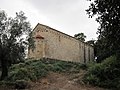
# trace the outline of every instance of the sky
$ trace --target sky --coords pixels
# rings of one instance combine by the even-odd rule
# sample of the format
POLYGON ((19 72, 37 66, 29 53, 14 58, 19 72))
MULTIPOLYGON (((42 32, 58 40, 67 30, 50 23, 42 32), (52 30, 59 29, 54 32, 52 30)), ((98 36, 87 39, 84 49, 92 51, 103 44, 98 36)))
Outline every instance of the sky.
POLYGON ((28 20, 31 24, 33 29, 37 24, 38 23, 43 24, 60 31, 72 36, 74 36, 74 34, 81 33, 81 32, 85 34, 87 36, 86 41, 94 39, 98 38, 97 37, 97 33, 96 35, 97 29, 99 25, 95 20, 95 18, 88 18, 88 15, 87 15, 85 10, 89 8, 89 2, 86 0, 0 0, 0 10, 5 10, 8 16, 14 17, 16 12, 18 12, 23 11, 28 18, 28 20))

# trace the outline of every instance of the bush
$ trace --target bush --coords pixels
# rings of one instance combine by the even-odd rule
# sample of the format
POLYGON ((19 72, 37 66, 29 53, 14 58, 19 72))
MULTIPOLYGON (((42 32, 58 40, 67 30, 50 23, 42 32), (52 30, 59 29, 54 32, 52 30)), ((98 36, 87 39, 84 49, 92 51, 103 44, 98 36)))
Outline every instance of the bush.
POLYGON ((16 80, 15 85, 15 89, 26 89, 24 88, 28 87, 28 82, 24 80, 16 80))
POLYGON ((88 67, 84 64, 77 63, 71 62, 69 62, 57 60, 54 60, 50 59, 52 60, 46 59, 42 59, 38 60, 28 60, 23 63, 16 64, 14 65, 10 68, 8 78, 5 80, 12 82, 21 81, 19 80, 32 81, 36 81, 38 79, 47 75, 49 71, 58 72, 73 73, 77 73, 81 70, 79 69, 85 69, 88 67))
POLYGON ((14 81, 22 79, 27 80, 29 80, 29 71, 25 68, 21 68, 19 69, 15 69, 15 70, 10 72, 9 75, 8 79, 11 81, 14 81))
POLYGON ((57 72, 63 72, 65 70, 63 68, 56 64, 54 64, 52 70, 52 71, 57 72))
POLYGON ((75 68, 79 70, 80 69, 87 70, 88 68, 87 64, 77 64, 75 68))
POLYGON ((93 66, 89 67, 87 74, 85 75, 83 80, 85 83, 89 83, 93 85, 97 85, 102 87, 111 88, 120 88, 120 63, 117 59, 116 61, 116 57, 114 56, 112 56, 108 58, 101 63, 96 64, 93 66))
POLYGON ((50 61, 47 67, 48 69, 49 67, 50 71, 59 72, 72 73, 77 73, 81 70, 79 69, 85 69, 88 67, 84 64, 82 64, 73 62, 59 61, 57 59, 57 61, 53 63, 53 61, 51 65, 50 61))
POLYGON ((38 80, 36 79, 47 75, 47 71, 44 64, 39 61, 32 61, 34 62, 30 61, 25 63, 20 63, 12 66, 9 71, 9 74, 7 80, 14 82, 17 80, 21 80, 22 78, 22 80, 31 81, 29 80, 33 81, 38 80))

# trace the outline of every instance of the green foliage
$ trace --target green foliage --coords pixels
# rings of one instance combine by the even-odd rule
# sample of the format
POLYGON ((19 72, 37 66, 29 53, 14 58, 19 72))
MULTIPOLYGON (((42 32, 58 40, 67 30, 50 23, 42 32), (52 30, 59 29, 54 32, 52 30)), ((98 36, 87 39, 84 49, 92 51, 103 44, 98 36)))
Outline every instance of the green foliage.
POLYGON ((16 80, 15 85, 15 89, 26 89, 24 88, 28 87, 28 82, 24 80, 16 80))
POLYGON ((31 33, 31 29, 30 24, 31 23, 27 22, 27 18, 22 11, 18 13, 16 13, 16 17, 12 18, 13 17, 7 17, 7 13, 6 15, 5 11, 0 10, 0 48, 2 52, 3 53, 0 53, 1 56, 4 56, 0 59, 2 60, 3 59, 8 59, 8 60, 10 64, 15 63, 21 60, 25 57, 25 52, 24 52, 26 48, 26 44, 28 43, 27 39, 30 37, 28 35, 31 33))
POLYGON ((28 81, 29 82, 32 81, 36 81, 36 80, 46 76, 47 74, 48 76, 48 73, 52 71, 53 72, 57 72, 61 73, 62 72, 70 74, 70 73, 74 74, 72 73, 78 73, 82 70, 80 69, 84 69, 84 70, 88 68, 86 64, 82 64, 73 62, 69 62, 58 60, 43 58, 44 59, 36 60, 25 60, 25 62, 17 64, 12 65, 9 69, 8 77, 3 80, 5 81, 1 81, 0 84, 1 85, 8 85, 15 86, 15 88, 19 89, 23 89, 28 87, 29 85, 28 81))
POLYGON ((28 39, 32 29, 31 28, 30 24, 27 20, 27 18, 22 11, 18 13, 15 14, 17 15, 13 18, 11 17, 7 17, 7 14, 4 12, 6 11, 0 10, 0 60, 2 71, 1 79, 4 79, 8 74, 8 70, 9 66, 11 66, 13 64, 23 61, 25 57, 25 51, 27 48, 28 43, 29 45, 28 39))
POLYGON ((88 65, 84 64, 78 64, 78 66, 77 64, 75 68, 80 69, 87 70, 88 69, 88 65))
POLYGON ((24 80, 28 80, 32 77, 33 78, 32 76, 34 75, 30 76, 32 75, 28 73, 30 72, 25 68, 18 68, 20 69, 15 69, 15 70, 10 72, 8 78, 10 81, 14 81, 24 79, 24 80))
POLYGON ((28 81, 32 80, 30 81, 35 81, 40 78, 45 76, 50 72, 48 71, 58 72, 73 73, 77 73, 81 70, 79 69, 85 69, 88 67, 84 64, 69 62, 61 61, 57 60, 41 59, 39 60, 27 60, 26 62, 13 65, 10 69, 9 72, 8 78, 6 79, 7 81, 16 82, 18 80, 23 80, 28 81))
POLYGON ((4 81, 0 81, 0 85, 4 85, 3 86, 5 85, 12 86, 16 83, 14 82, 12 82, 3 80, 4 81))
POLYGON ((97 64, 92 65, 94 66, 89 67, 88 71, 84 78, 84 82, 94 85, 97 85, 102 87, 111 88, 120 88, 120 64, 119 60, 116 59, 116 56, 112 56, 108 58, 101 63, 97 64))
POLYGON ((41 62, 37 61, 38 62, 31 63, 30 66, 32 69, 32 70, 37 78, 38 78, 46 76, 47 72, 47 70, 45 64, 41 62))
POLYGON ((104 59, 110 56, 119 52, 120 53, 120 25, 120 0, 87 0, 91 2, 89 8, 86 10, 90 18, 91 17, 96 16, 96 20, 100 25, 98 29, 98 33, 97 31, 98 35, 99 33, 98 40, 95 46, 96 52, 96 56, 97 56, 99 61, 104 59))
POLYGON ((79 33, 74 35, 75 38, 84 42, 86 37, 84 34, 85 33, 79 33))
POLYGON ((21 79, 29 81, 30 80, 34 81, 38 79, 36 78, 39 78, 45 76, 46 76, 47 72, 47 69, 46 69, 44 64, 38 61, 34 61, 32 62, 31 60, 30 62, 22 63, 14 65, 10 68, 10 72, 8 76, 7 80, 9 80, 13 82, 15 82, 17 80, 21 80, 21 79))
POLYGON ((73 62, 69 62, 58 60, 50 60, 48 59, 44 60, 45 59, 41 60, 44 64, 45 62, 47 66, 45 67, 49 70, 47 71, 61 72, 71 73, 75 72, 79 72, 81 68, 82 69, 85 69, 83 70, 87 69, 87 65, 86 64, 82 64, 73 62))

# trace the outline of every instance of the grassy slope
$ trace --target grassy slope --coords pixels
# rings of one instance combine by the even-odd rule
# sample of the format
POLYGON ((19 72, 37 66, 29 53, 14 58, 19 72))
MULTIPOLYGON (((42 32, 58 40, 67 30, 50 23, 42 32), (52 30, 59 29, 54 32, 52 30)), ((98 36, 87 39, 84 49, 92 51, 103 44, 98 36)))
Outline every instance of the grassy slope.
POLYGON ((28 60, 24 62, 26 63, 21 63, 14 65, 10 68, 9 75, 7 79, 8 80, 12 82, 15 82, 17 80, 23 80, 30 81, 28 80, 34 81, 42 77, 46 76, 49 72, 49 71, 58 72, 72 73, 76 73, 80 71, 81 67, 82 69, 86 69, 86 65, 84 64, 69 62, 62 61, 56 60, 42 59, 40 60, 28 60))
POLYGON ((41 59, 39 60, 27 60, 23 63, 16 64, 12 66, 9 70, 9 74, 8 79, 7 77, 5 81, 0 82, 1 84, 5 84, 15 86, 13 87, 22 89, 26 88, 27 85, 28 87, 28 82, 35 81, 39 80, 39 79, 47 76, 47 74, 48 76, 50 71, 54 72, 61 73, 61 72, 63 73, 72 74, 72 77, 79 79, 77 81, 78 83, 81 82, 81 69, 85 69, 84 70, 88 68, 86 64, 75 63, 73 62, 68 62, 56 60, 45 59, 41 59))

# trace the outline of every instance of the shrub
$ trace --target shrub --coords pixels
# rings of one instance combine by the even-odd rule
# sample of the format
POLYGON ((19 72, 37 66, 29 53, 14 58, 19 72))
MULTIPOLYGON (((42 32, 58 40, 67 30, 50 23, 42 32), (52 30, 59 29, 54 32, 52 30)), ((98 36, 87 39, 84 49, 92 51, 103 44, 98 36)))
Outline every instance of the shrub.
POLYGON ((29 86, 27 81, 23 80, 16 80, 15 85, 15 89, 24 89, 29 86))
POLYGON ((64 70, 61 66, 61 64, 57 63, 53 65, 52 71, 57 72, 63 72, 64 70))
POLYGON ((8 78, 8 80, 13 81, 24 79, 25 80, 30 80, 30 75, 32 75, 28 73, 30 72, 25 68, 18 68, 20 69, 15 69, 15 70, 10 72, 8 78))
POLYGON ((33 81, 38 80, 36 79, 47 75, 47 71, 44 64, 39 61, 32 61, 34 62, 30 61, 29 62, 17 64, 12 66, 9 71, 10 71, 8 76, 7 80, 14 82, 17 80, 22 80, 20 79, 28 81, 31 80, 33 81))
POLYGON ((120 64, 118 60, 117 60, 115 56, 112 56, 108 58, 101 63, 95 64, 94 65, 94 66, 89 67, 87 74, 85 75, 83 80, 85 83, 89 83, 93 85, 97 85, 102 87, 111 88, 116 88, 120 87, 120 64))
POLYGON ((87 70, 88 67, 87 64, 77 64, 75 68, 78 70, 80 69, 87 70))
POLYGON ((75 63, 73 62, 68 62, 59 60, 49 59, 43 58, 45 59, 35 60, 26 60, 25 62, 17 64, 12 65, 9 69, 8 77, 3 81, 5 82, 0 82, 0 84, 4 84, 9 85, 7 84, 15 85, 15 88, 20 89, 24 89, 28 86, 28 82, 31 81, 36 81, 38 79, 47 75, 49 71, 58 72, 73 73, 77 73, 81 70, 79 69, 85 69, 87 68, 86 64, 75 63))
POLYGON ((40 78, 46 76, 49 71, 59 72, 72 73, 78 73, 82 67, 82 69, 86 69, 88 67, 84 64, 77 63, 71 62, 69 62, 57 60, 54 60, 50 59, 52 60, 46 59, 42 59, 38 60, 28 60, 23 63, 16 64, 11 67, 9 71, 9 75, 8 76, 7 81, 16 82, 18 80, 23 80, 28 81, 32 80, 30 81, 35 81, 40 78))

